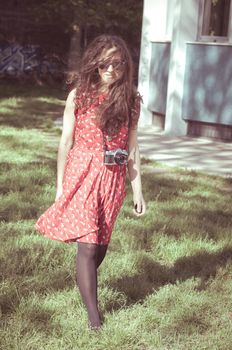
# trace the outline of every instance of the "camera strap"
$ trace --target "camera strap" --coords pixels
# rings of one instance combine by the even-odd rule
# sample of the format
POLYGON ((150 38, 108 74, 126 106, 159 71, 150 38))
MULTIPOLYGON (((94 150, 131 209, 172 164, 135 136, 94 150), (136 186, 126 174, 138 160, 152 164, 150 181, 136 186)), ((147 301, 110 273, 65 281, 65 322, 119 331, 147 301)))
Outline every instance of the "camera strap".
MULTIPOLYGON (((106 143, 105 135, 103 129, 102 132, 102 136, 103 146, 103 150, 106 151, 108 150, 106 143)), ((128 146, 128 138, 126 144, 126 150, 128 146)), ((110 141, 113 139, 110 137, 109 141, 110 141)))
POLYGON ((103 150, 106 151, 107 149, 107 147, 105 139, 104 131, 102 129, 102 134, 103 146, 103 150))

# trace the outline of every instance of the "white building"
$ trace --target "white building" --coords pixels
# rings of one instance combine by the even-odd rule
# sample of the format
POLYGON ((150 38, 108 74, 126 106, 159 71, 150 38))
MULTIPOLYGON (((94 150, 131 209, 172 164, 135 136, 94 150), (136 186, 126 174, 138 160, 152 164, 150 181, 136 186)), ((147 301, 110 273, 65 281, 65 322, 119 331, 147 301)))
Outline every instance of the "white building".
POLYGON ((165 134, 182 135, 203 135, 232 140, 232 7, 231 0, 144 0, 144 6, 139 74, 139 90, 143 97, 144 104, 142 106, 140 121, 140 127, 154 125, 164 130, 165 134))

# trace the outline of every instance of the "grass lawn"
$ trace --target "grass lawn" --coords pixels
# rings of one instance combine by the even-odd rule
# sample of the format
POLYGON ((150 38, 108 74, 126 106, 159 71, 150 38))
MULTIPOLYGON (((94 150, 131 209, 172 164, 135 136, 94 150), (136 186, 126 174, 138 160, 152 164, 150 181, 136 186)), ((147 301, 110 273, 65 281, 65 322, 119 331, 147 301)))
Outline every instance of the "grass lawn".
POLYGON ((142 160, 142 175, 144 194, 148 207, 147 214, 142 218, 135 218, 132 213, 132 194, 128 182, 128 194, 116 225, 108 253, 99 273, 99 293, 100 307, 105 319, 104 329, 98 334, 91 334, 87 328, 87 316, 75 283, 75 244, 66 244, 48 240, 34 230, 34 221, 53 202, 55 194, 56 154, 59 133, 53 126, 53 120, 62 114, 65 94, 64 90, 4 83, 0 85, 1 141, 1 219, 0 272, 1 284, 0 297, 1 315, 0 348, 6 350, 178 350, 228 350, 232 349, 232 215, 231 197, 232 179, 206 175, 196 172, 165 168, 156 163, 142 160))

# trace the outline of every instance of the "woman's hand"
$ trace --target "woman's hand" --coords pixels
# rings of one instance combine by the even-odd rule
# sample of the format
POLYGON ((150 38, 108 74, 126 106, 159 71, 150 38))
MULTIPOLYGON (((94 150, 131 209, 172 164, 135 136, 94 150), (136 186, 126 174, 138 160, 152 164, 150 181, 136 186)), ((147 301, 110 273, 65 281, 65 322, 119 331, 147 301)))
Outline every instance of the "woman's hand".
POLYGON ((134 194, 133 198, 134 206, 133 213, 137 216, 141 216, 145 214, 146 210, 146 204, 144 199, 142 195, 143 194, 137 195, 134 194))

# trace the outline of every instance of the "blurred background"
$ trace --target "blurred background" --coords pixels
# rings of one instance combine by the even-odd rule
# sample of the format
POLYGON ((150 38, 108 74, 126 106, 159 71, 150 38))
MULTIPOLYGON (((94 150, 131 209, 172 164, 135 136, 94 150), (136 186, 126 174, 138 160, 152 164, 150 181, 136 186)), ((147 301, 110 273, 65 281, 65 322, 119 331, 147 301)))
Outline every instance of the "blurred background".
POLYGON ((34 80, 37 84, 41 85, 45 83, 52 84, 62 83, 67 80, 70 74, 78 70, 79 60, 86 45, 96 36, 103 33, 117 34, 123 37, 130 49, 135 63, 135 77, 137 77, 142 23, 143 0, 114 0, 108 1, 100 0, 96 1, 90 0, 10 0, 1 2, 0 23, 0 77, 6 79, 34 80))

